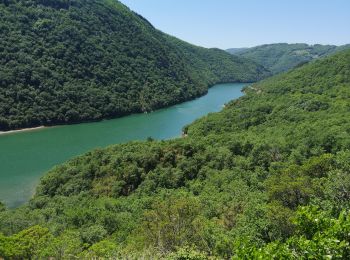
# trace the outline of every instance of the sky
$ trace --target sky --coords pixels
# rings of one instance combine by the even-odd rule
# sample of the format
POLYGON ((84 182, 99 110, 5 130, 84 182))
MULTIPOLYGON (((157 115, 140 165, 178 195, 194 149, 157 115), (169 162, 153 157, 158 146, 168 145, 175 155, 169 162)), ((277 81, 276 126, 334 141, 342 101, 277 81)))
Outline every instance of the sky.
POLYGON ((328 44, 340 45, 350 43, 350 0, 120 0, 134 11, 142 15, 156 27, 162 31, 194 44, 205 47, 215 47, 225 49, 229 48, 250 47, 264 44, 285 42, 289 43, 328 44))

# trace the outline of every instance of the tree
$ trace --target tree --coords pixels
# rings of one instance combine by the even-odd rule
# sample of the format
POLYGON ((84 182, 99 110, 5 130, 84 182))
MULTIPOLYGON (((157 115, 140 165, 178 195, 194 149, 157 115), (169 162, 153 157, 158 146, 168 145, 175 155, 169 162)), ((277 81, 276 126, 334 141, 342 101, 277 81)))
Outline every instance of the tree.
POLYGON ((201 239, 201 228, 202 230, 200 219, 200 202, 194 197, 181 191, 180 193, 168 194, 162 199, 158 198, 153 204, 151 209, 145 212, 142 226, 142 230, 145 244, 157 248, 162 252, 168 252, 173 250, 177 247, 186 245, 197 244, 201 239))

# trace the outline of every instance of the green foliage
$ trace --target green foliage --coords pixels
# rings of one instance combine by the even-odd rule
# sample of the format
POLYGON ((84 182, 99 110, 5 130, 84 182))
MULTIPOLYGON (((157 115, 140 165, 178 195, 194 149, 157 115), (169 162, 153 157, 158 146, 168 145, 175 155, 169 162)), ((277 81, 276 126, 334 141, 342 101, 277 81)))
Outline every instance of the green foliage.
POLYGON ((126 115, 132 113, 150 111, 194 98, 206 93, 209 86, 215 83, 226 82, 252 82, 266 76, 267 72, 263 67, 243 58, 233 57, 223 51, 200 48, 171 37, 157 30, 141 16, 133 12, 116 0, 32 0, 24 1, 11 0, 0 2, 0 117, 0 130, 5 130, 42 125, 49 125, 98 120, 126 115))
POLYGON ((84 242, 91 245, 96 243, 100 241, 107 235, 107 231, 105 230, 103 226, 99 225, 92 225, 94 226, 90 226, 82 230, 81 235, 83 242, 84 242))
POLYGON ((147 246, 156 248, 161 252, 173 251, 176 248, 192 244, 201 245, 201 235, 202 225, 200 215, 200 210, 201 206, 199 200, 185 193, 183 194, 179 193, 174 195, 166 195, 160 199, 156 200, 152 205, 150 210, 145 210, 142 223, 142 232, 147 246))
POLYGON ((163 259, 167 257, 174 259, 232 258, 245 259, 321 259, 326 258, 349 259, 350 209, 349 199, 350 145, 349 101, 350 95, 350 51, 345 51, 247 87, 245 96, 228 104, 223 111, 203 117, 185 128, 186 138, 164 141, 133 142, 95 150, 54 168, 42 180, 33 199, 22 208, 0 212, 0 239, 6 247, 0 253, 6 256, 16 256, 21 254, 8 250, 18 246, 13 244, 13 238, 38 224, 48 231, 49 246, 34 243, 31 252, 41 257, 57 257, 68 254, 80 257, 111 257, 128 259, 163 259))
POLYGON ((196 250, 196 249, 188 247, 181 247, 183 248, 179 248, 176 252, 172 253, 165 258, 165 259, 170 260, 204 260, 208 259, 208 255, 207 255, 202 252, 196 250))
POLYGON ((116 244, 112 242, 107 240, 103 240, 95 244, 81 254, 81 256, 87 259, 95 259, 102 258, 115 259, 120 257, 119 253, 118 252, 118 248, 116 244))
POLYGON ((71 256, 78 256, 86 246, 82 243, 79 232, 71 230, 68 230, 63 232, 59 235, 51 238, 44 248, 43 246, 36 256, 36 257, 41 258, 48 258, 53 257, 57 259, 68 259, 73 257, 71 256))
POLYGON ((6 258, 25 259, 30 259, 38 254, 39 251, 46 247, 47 243, 50 238, 49 229, 38 226, 33 226, 33 227, 26 229, 15 235, 8 237, 6 237, 0 234, 0 255, 6 258))
POLYGON ((350 227, 350 214, 344 210, 336 219, 329 216, 327 212, 321 211, 314 207, 305 207, 298 210, 295 222, 297 231, 295 236, 288 239, 285 243, 278 242, 273 242, 261 248, 253 247, 244 243, 240 243, 236 252, 235 259, 348 259, 350 255, 349 233, 350 227))
POLYGON ((252 60, 262 65, 266 68, 270 70, 274 74, 275 74, 289 70, 295 67, 301 66, 313 60, 318 58, 327 56, 339 51, 341 51, 350 48, 350 45, 339 46, 327 45, 322 45, 318 44, 314 45, 300 44, 292 44, 280 43, 278 44, 271 44, 263 45, 251 48, 233 49, 228 49, 227 51, 232 54, 252 60))
POLYGON ((6 205, 0 201, 0 212, 7 210, 6 209, 6 205))

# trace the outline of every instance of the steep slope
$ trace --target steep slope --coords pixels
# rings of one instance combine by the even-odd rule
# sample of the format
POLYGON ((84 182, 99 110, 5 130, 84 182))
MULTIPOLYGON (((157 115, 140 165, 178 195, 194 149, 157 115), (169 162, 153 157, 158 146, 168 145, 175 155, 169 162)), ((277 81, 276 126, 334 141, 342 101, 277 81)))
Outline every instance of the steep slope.
POLYGON ((228 52, 242 57, 250 59, 262 65, 270 70, 274 74, 286 71, 297 66, 308 62, 315 59, 329 55, 342 50, 349 49, 350 45, 337 46, 331 45, 322 45, 318 44, 314 45, 300 44, 293 44, 279 43, 277 44, 271 44, 263 45, 251 48, 235 49, 227 49, 228 52))
POLYGON ((228 259, 233 256, 245 259, 321 258, 334 256, 345 259, 349 257, 350 195, 350 139, 349 103, 350 91, 350 50, 328 57, 253 85, 246 89, 246 96, 227 105, 223 111, 205 117, 184 129, 189 137, 168 141, 135 142, 93 151, 55 168, 43 178, 32 201, 26 206, 19 209, 0 213, 0 231, 6 235, 0 235, 0 255, 19 258, 75 255, 81 257, 142 258, 157 258, 182 259, 191 256, 195 259, 204 259, 210 256, 228 259), (32 250, 20 251, 31 240, 32 250), (31 237, 35 237, 37 242, 32 242, 31 237))
POLYGON ((206 93, 209 86, 215 83, 228 81, 251 82, 260 79, 266 75, 266 70, 260 66, 243 58, 231 57, 222 51, 200 48, 170 37, 154 28, 149 22, 117 1, 111 0, 31 0, 27 1, 7 0, 0 3, 0 130, 4 130, 41 125, 79 122, 121 116, 130 113, 148 111, 190 99, 206 93))

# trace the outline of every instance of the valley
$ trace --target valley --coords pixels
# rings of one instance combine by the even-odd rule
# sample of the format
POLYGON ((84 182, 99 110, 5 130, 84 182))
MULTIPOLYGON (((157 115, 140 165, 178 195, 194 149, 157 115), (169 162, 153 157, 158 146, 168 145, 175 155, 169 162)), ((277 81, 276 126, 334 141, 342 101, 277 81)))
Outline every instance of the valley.
POLYGON ((137 114, 117 119, 99 122, 37 129, 22 132, 0 135, 0 200, 6 203, 10 207, 18 206, 28 201, 34 193, 36 187, 44 173, 54 166, 64 162, 69 159, 93 149, 105 147, 113 144, 139 140, 145 140, 149 137, 159 140, 173 138, 181 136, 182 128, 193 121, 211 112, 217 112, 222 109, 224 104, 243 95, 241 91, 246 84, 222 84, 210 88, 208 94, 198 99, 146 114, 137 114))
POLYGON ((2 0, 0 7, 0 259, 147 259, 186 260, 255 259, 350 259, 350 44, 348 21, 350 4, 345 1, 325 1, 311 4, 304 1, 225 1, 201 0, 199 5, 197 1, 70 0, 2 0), (164 32, 171 32, 194 43, 187 42, 164 32), (230 46, 253 46, 257 47, 226 49, 230 46))

